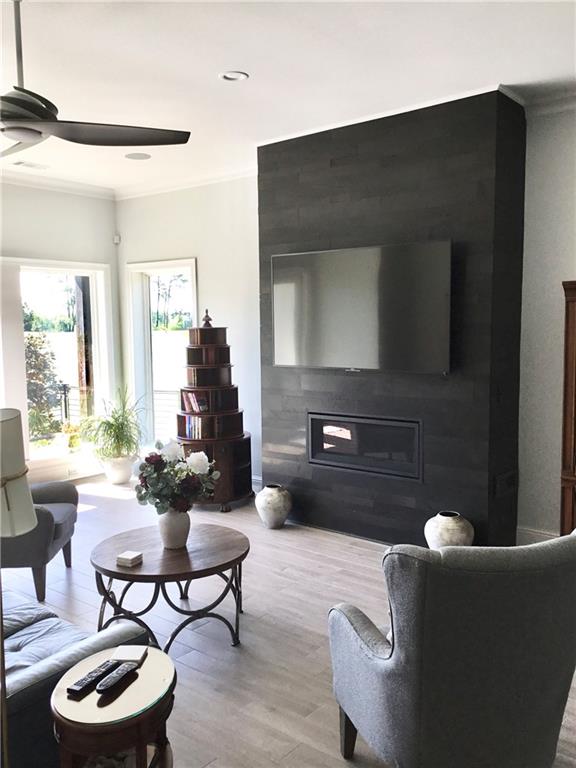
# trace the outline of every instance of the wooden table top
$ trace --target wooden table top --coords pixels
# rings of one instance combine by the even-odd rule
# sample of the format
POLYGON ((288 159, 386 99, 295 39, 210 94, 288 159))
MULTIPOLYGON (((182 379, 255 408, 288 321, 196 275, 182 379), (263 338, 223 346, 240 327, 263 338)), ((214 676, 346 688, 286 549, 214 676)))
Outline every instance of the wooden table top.
POLYGON ((174 550, 164 549, 157 526, 144 527, 124 532, 106 539, 96 546, 91 554, 91 563, 95 570, 106 576, 121 580, 152 583, 189 580, 202 578, 228 569, 244 560, 250 549, 249 539, 245 535, 234 529, 220 525, 192 523, 186 548, 174 550), (129 549, 143 552, 143 563, 131 568, 117 566, 116 559, 118 554, 129 549))
POLYGON ((103 726, 133 719, 146 712, 173 690, 176 679, 175 669, 172 661, 168 655, 155 648, 149 648, 146 658, 137 671, 139 676, 113 701, 102 707, 100 695, 94 690, 81 700, 75 700, 68 697, 66 688, 105 661, 111 658, 115 649, 111 648, 92 655, 79 662, 64 674, 53 691, 51 699, 52 710, 59 716, 74 725, 103 726))

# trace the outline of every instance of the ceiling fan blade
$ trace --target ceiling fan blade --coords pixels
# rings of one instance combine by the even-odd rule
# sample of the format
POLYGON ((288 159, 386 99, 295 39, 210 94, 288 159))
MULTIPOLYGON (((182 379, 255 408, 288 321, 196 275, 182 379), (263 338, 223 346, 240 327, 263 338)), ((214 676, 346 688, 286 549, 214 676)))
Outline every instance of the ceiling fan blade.
POLYGON ((34 92, 19 86, 14 86, 14 90, 19 93, 25 98, 38 102, 55 117, 58 113, 58 108, 51 102, 43 96, 34 92))
POLYGON ((17 142, 0 153, 0 159, 10 155, 21 151, 27 149, 40 143, 46 140, 47 137, 41 137, 38 141, 30 142, 17 142))
POLYGON ((3 158, 14 153, 16 153, 29 146, 23 142, 17 142, 0 153, 0 158, 3 158))
POLYGON ((19 120, 5 120, 5 126, 30 126, 44 134, 81 144, 103 146, 145 146, 183 144, 188 141, 191 132, 173 130, 131 126, 54 120, 35 120, 31 121, 19 120))
POLYGON ((41 105, 37 103, 15 97, 11 94, 0 95, 0 117, 3 119, 34 119, 51 120, 55 119, 55 115, 51 113, 41 105))

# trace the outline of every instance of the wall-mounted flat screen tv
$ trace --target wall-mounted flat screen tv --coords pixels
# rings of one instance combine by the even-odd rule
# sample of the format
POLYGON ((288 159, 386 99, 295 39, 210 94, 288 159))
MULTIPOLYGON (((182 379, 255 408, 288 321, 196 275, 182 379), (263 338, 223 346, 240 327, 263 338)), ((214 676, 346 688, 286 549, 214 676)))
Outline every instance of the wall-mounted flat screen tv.
POLYGON ((275 365, 320 368, 336 368, 427 373, 442 373, 449 370, 450 333, 451 244, 448 240, 412 244, 390 245, 277 255, 272 257, 273 335, 275 365))

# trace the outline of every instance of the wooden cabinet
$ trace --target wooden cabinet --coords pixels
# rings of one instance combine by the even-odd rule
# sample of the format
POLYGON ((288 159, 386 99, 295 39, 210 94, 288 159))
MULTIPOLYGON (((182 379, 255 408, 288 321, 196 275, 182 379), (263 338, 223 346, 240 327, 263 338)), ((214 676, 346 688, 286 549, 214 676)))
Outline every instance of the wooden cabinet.
POLYGON ((561 534, 568 534, 576 528, 576 377, 576 281, 563 282, 565 297, 565 330, 564 353, 564 386, 563 409, 562 460, 561 489, 561 534))
POLYGON ((181 409, 177 416, 178 440, 184 447, 185 452, 204 451, 215 464, 221 476, 216 485, 214 503, 220 504, 222 511, 228 511, 230 503, 252 495, 251 454, 251 435, 243 430, 243 412, 238 407, 238 389, 232 382, 232 367, 230 363, 230 351, 226 337, 226 327, 211 327, 210 319, 206 313, 203 327, 189 329, 189 343, 186 350, 186 373, 187 385, 181 389, 181 409))

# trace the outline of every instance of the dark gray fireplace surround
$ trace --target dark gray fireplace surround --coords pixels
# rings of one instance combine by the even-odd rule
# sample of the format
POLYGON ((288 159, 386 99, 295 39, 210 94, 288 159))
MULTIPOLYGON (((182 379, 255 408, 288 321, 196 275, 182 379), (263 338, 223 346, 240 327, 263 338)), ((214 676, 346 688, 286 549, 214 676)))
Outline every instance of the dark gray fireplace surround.
MULTIPOLYGON (((516 531, 519 363, 524 192, 525 120, 523 108, 499 92, 493 92, 258 148, 263 442, 263 482, 285 484, 294 496, 294 520, 389 542, 423 543, 423 525, 427 518, 441 509, 456 509, 474 522, 478 544, 513 545, 516 531), (447 376, 273 366, 270 261, 274 254, 423 241, 452 240, 451 369, 447 376), (308 438, 310 414, 352 416, 418 424, 418 475, 406 477, 312 460, 308 438)), ((334 458, 335 447, 322 452, 334 458)))

